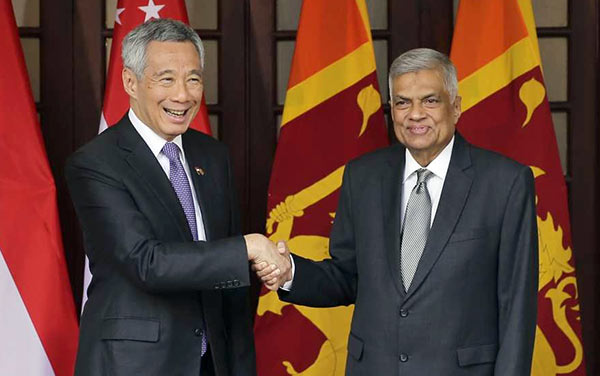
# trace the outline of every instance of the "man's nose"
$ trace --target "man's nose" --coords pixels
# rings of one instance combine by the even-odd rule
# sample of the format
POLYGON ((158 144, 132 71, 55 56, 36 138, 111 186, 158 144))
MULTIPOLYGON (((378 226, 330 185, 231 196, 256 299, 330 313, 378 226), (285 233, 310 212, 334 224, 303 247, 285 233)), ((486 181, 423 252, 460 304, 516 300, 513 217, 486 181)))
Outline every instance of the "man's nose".
POLYGON ((420 102, 421 101, 414 101, 411 105, 409 113, 409 118, 412 120, 419 120, 425 117, 425 112, 423 106, 420 102))
POLYGON ((186 102, 190 100, 191 94, 190 96, 190 91, 185 82, 186 81, 179 81, 173 86, 173 90, 170 98, 174 101, 179 102, 186 102))

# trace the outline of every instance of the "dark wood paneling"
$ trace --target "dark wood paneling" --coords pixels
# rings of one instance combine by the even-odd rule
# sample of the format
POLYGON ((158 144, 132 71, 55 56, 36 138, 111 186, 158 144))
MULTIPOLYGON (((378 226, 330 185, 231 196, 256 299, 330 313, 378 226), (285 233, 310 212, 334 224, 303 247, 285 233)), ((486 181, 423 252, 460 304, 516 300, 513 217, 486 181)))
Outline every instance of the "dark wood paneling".
POLYGON ((246 1, 234 0, 219 0, 219 29, 222 34, 219 46, 219 101, 221 109, 220 126, 220 139, 229 146, 233 170, 238 191, 238 195, 242 212, 243 228, 247 231, 249 218, 248 211, 250 196, 248 188, 249 175, 247 146, 248 140, 248 123, 246 118, 247 100, 246 46, 245 33, 246 1))
POLYGON ((250 93, 248 113, 249 125, 249 142, 248 146, 249 160, 249 187, 250 194, 249 213, 251 217, 247 231, 265 233, 267 192, 276 144, 277 127, 274 108, 276 104, 276 58, 275 39, 273 33, 275 29, 275 1, 249 0, 249 9, 248 38, 247 42, 249 58, 248 67, 249 93, 250 93))
POLYGON ((76 239, 71 230, 74 219, 63 173, 64 162, 73 149, 73 101, 74 97, 73 84, 73 48, 71 41, 73 37, 72 20, 73 5, 70 1, 52 2, 41 1, 40 6, 40 23, 41 31, 40 50, 41 106, 42 132, 50 165, 55 179, 57 191, 57 198, 67 265, 74 296, 82 289, 78 287, 80 267, 73 250, 79 248, 76 239))
MULTIPOLYGON (((105 73, 104 67, 105 49, 103 33, 104 5, 103 0, 93 2, 74 2, 73 43, 74 52, 73 63, 73 120, 71 132, 74 141, 70 152, 74 151, 97 135, 99 126, 103 96, 103 88, 105 73)), ((73 209, 70 205, 68 209, 71 220, 68 224, 70 241, 73 246, 69 256, 74 266, 72 279, 74 283, 75 299, 78 307, 81 303, 83 283, 83 269, 85 257, 82 237, 78 221, 73 209)))
POLYGON ((592 208, 599 208, 598 157, 599 140, 598 123, 598 14, 598 0, 577 0, 570 2, 570 24, 572 28, 573 36, 570 40, 569 78, 569 99, 571 106, 569 158, 570 162, 570 202, 573 243, 573 249, 576 261, 582 319, 583 335, 588 375, 595 375, 600 372, 598 356, 600 348, 600 313, 599 309, 600 297, 598 293, 600 257, 598 250, 599 211, 592 208))
POLYGON ((389 26, 391 34, 390 43, 390 62, 402 53, 412 48, 423 47, 432 48, 448 54, 450 49, 453 27, 453 0, 389 0, 389 26))

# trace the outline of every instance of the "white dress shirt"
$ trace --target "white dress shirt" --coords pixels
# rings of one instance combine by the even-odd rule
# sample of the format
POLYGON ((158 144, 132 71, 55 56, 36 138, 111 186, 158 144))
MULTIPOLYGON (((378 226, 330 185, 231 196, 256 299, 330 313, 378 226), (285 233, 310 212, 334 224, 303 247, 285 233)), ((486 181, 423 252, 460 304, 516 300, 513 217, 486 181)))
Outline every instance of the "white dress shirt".
POLYGON ((427 180, 426 186, 431 199, 432 209, 430 226, 432 226, 440 199, 441 193, 450 162, 454 140, 454 135, 451 140, 435 159, 426 166, 421 166, 412 156, 408 149, 405 150, 405 165, 402 189, 401 218, 400 224, 404 223, 404 218, 409 197, 413 189, 417 182, 417 175, 416 171, 422 168, 426 168, 434 174, 427 180))
MULTIPOLYGON (((148 126, 139 119, 131 108, 128 114, 129 118, 135 129, 150 149, 162 168, 168 179, 169 178, 170 168, 170 163, 168 158, 161 151, 167 141, 157 134, 148 126)), ((202 216, 200 208, 187 162, 186 161, 185 154, 182 143, 182 136, 180 134, 171 141, 179 147, 180 152, 180 160, 184 168, 191 189, 196 219, 198 238, 199 241, 206 241, 206 236, 202 216)))
MULTIPOLYGON (((405 151, 405 165, 402 189, 403 189, 401 209, 401 223, 403 223, 408 199, 417 181, 417 176, 416 171, 422 168, 426 168, 434 174, 428 180, 426 186, 430 196, 432 206, 431 221, 432 226, 440 199, 442 190, 450 161, 455 137, 453 136, 451 140, 435 159, 426 166, 421 166, 413 157, 407 148, 405 151)), ((292 288, 295 271, 295 267, 292 256, 290 255, 292 266, 292 279, 281 286, 281 289, 289 291, 292 288)))

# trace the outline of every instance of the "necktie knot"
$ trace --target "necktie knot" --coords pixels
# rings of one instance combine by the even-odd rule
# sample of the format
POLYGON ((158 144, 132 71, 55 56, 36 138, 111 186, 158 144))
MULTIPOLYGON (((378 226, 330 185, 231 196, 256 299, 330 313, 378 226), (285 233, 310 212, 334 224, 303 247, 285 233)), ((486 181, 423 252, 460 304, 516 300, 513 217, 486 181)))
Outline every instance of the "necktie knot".
POLYGON ((174 162, 179 160, 179 148, 175 143, 171 142, 166 142, 162 149, 163 154, 170 160, 168 161, 174 162))

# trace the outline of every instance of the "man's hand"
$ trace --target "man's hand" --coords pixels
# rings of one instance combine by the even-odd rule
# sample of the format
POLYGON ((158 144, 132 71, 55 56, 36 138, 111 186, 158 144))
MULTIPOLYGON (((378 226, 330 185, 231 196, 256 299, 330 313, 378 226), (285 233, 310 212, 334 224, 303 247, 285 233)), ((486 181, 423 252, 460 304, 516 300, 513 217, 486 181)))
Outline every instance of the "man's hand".
POLYGON ((276 290, 293 278, 290 257, 290 251, 287 245, 284 241, 279 241, 277 244, 277 249, 280 255, 284 256, 289 264, 287 272, 276 273, 265 263, 261 263, 253 266, 253 270, 255 270, 257 275, 269 290, 276 290))
POLYGON ((280 242, 276 245, 263 235, 259 234, 250 234, 244 236, 246 243, 248 254, 248 258, 252 263, 252 268, 268 289, 275 290, 279 288, 282 284, 291 279, 291 263, 289 257, 289 250, 284 242, 280 242))

